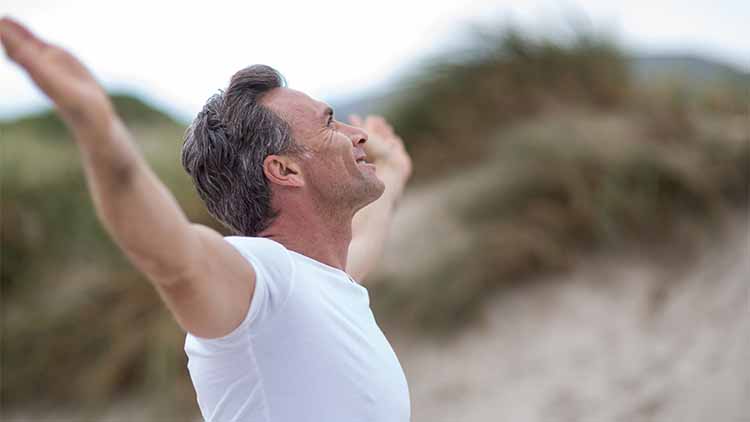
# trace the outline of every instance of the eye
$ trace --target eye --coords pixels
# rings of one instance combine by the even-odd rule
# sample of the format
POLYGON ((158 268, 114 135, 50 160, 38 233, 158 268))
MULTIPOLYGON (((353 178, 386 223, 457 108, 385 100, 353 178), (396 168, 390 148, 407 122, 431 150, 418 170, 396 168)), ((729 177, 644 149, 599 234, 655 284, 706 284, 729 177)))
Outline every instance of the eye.
POLYGON ((334 120, 333 117, 333 113, 330 113, 328 116, 327 126, 332 126, 334 120))

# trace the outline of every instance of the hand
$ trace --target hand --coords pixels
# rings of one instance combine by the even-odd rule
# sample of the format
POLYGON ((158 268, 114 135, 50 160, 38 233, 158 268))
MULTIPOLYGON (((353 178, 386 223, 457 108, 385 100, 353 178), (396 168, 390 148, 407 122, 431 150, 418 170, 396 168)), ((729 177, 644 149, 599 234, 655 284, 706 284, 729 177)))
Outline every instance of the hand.
POLYGON ((368 134, 368 139, 364 145, 364 149, 368 157, 368 160, 374 163, 378 169, 383 169, 394 172, 399 175, 404 183, 408 180, 412 171, 412 162, 410 157, 404 147, 402 139, 394 132, 392 127, 383 117, 375 115, 370 115, 363 121, 361 117, 357 115, 350 115, 350 123, 365 130, 368 134))
POLYGON ((75 130, 105 129, 114 113, 113 108, 105 91, 96 81, 92 74, 73 56, 62 48, 46 43, 16 21, 6 17, 0 20, 0 40, 9 58, 18 64, 25 70, 40 89, 55 103, 62 118, 75 130))

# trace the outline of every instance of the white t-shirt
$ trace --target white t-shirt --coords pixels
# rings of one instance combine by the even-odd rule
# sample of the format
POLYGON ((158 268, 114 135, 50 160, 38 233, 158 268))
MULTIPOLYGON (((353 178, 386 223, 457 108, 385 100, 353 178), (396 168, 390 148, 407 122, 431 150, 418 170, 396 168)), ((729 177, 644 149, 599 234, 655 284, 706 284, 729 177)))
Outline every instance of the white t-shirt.
POLYGON ((250 262, 256 272, 256 286, 247 316, 239 326, 228 335, 215 339, 203 339, 190 334, 186 336, 185 350, 189 358, 188 367, 203 418, 212 422, 356 422, 360 421, 403 422, 410 420, 410 404, 407 383, 402 369, 389 343, 376 323, 370 308, 368 292, 344 272, 287 249, 277 242, 265 238, 227 237, 228 241, 250 262))

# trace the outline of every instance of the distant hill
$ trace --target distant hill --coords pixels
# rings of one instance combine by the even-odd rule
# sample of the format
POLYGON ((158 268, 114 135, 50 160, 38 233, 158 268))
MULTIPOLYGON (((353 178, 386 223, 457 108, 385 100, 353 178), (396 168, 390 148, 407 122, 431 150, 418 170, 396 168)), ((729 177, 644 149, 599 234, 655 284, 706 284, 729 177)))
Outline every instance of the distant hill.
POLYGON ((730 65, 692 55, 651 55, 631 58, 629 61, 633 75, 638 81, 647 82, 666 79, 676 79, 691 83, 706 84, 723 83, 727 82, 731 83, 750 84, 750 73, 742 71, 730 65))
MULTIPOLYGON (((164 112, 133 95, 120 93, 113 93, 111 98, 116 109, 127 125, 132 127, 139 126, 167 126, 172 127, 185 125, 164 112)), ((29 134, 35 137, 56 139, 66 132, 64 124, 52 109, 47 110, 8 121, 0 121, 0 140, 10 140, 15 137, 14 134, 21 133, 29 134)))
POLYGON ((331 104, 335 111, 336 118, 341 121, 348 121, 350 114, 358 114, 363 115, 375 113, 383 113, 392 100, 392 94, 380 92, 373 94, 371 93, 352 98, 331 101, 331 104))

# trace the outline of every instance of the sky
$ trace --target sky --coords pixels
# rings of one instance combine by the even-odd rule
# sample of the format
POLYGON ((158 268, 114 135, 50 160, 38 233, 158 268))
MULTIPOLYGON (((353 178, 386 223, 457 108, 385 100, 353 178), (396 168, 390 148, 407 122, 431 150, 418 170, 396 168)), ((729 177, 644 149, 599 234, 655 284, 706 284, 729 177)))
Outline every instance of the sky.
MULTIPOLYGON (((232 73, 255 62, 277 67, 286 77, 291 87, 325 100, 343 99, 382 89, 421 60, 455 46, 470 22, 511 22, 535 32, 553 36, 563 30, 572 17, 587 19, 596 30, 606 32, 631 52, 688 52, 719 60, 750 72, 750 0, 686 1, 682 0, 616 1, 584 0, 468 1, 444 0, 312 1, 290 0, 254 1, 183 1, 131 0, 124 2, 93 0, 1 0, 0 14, 17 18, 48 41, 61 45, 79 57, 108 89, 134 92, 184 120, 191 119, 213 93, 226 86, 232 73)), ((19 68, 3 56, 0 60, 0 119, 8 119, 50 105, 19 68)))

